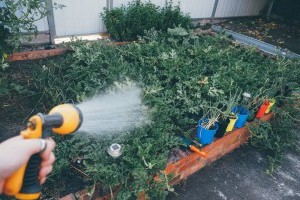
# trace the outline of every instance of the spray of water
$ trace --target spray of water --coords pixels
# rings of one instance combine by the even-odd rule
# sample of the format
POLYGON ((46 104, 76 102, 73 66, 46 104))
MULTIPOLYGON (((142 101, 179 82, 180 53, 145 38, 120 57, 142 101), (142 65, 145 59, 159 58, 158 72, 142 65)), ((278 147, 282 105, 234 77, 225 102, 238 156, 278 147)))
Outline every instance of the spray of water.
POLYGON ((82 112, 83 116, 83 123, 78 131, 82 131, 93 134, 109 134, 118 133, 122 131, 127 131, 131 129, 139 126, 143 124, 147 121, 146 109, 143 105, 141 99, 141 89, 134 85, 130 84, 126 84, 122 85, 118 84, 113 88, 101 95, 95 97, 77 105, 82 112))

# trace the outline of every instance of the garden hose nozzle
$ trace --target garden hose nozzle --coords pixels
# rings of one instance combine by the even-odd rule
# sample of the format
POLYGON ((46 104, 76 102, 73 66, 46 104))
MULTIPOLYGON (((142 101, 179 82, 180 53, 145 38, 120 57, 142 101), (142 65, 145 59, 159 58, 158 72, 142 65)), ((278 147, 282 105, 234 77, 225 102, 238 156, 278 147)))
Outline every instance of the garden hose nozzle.
MULTIPOLYGON (((75 132, 81 125, 83 120, 81 111, 75 106, 70 104, 62 104, 55 107, 50 111, 48 115, 38 114, 30 118, 28 122, 25 130, 21 131, 20 135, 25 139, 35 139, 39 138, 44 139, 49 137, 52 131, 59 134, 69 134, 75 132)), ((4 186, 4 190, 3 190, 6 195, 14 195, 16 199, 29 200, 38 199, 40 196, 41 188, 38 177, 41 160, 39 153, 32 155, 29 161, 20 168, 11 176, 6 180, 4 186)))

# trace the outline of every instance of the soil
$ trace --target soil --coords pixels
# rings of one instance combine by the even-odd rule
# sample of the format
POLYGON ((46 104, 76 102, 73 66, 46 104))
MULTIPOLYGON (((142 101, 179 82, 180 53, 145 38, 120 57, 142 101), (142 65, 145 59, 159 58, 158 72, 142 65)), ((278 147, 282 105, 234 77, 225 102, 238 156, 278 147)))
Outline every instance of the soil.
POLYGON ((268 21, 262 18, 246 18, 242 19, 234 19, 226 21, 221 22, 216 24, 226 29, 230 30, 261 40, 279 47, 287 49, 295 53, 300 54, 300 22, 289 23, 285 21, 275 20, 268 21))

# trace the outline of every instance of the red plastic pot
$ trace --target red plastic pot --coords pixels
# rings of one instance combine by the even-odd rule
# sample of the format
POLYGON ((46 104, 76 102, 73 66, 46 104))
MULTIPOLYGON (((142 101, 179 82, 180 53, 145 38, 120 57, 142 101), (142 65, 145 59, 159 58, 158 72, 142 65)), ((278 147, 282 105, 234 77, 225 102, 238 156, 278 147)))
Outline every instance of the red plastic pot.
POLYGON ((261 105, 259 110, 258 111, 256 115, 256 119, 257 117, 258 119, 262 117, 266 111, 270 104, 270 103, 267 99, 264 103, 264 104, 261 105))

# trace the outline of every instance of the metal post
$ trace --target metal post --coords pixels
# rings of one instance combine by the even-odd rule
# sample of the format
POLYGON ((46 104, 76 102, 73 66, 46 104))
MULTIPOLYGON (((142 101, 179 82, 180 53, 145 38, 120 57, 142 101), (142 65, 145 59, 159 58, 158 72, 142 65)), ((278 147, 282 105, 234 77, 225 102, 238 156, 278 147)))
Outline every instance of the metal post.
POLYGON ((50 1, 45 1, 46 6, 48 14, 47 13, 47 18, 49 30, 50 36, 50 41, 53 45, 54 44, 54 40, 56 37, 56 31, 54 17, 53 3, 52 0, 48 0, 50 1))
POLYGON ((267 16, 267 21, 271 20, 270 19, 270 15, 273 7, 274 1, 275 0, 271 0, 271 1, 268 8, 267 14, 266 18, 267 16))
POLYGON ((113 0, 107 0, 107 8, 108 10, 112 10, 113 8, 113 0))
POLYGON ((216 11, 218 4, 219 0, 215 0, 215 1, 212 13, 211 18, 211 25, 213 22, 213 20, 215 16, 216 11))

